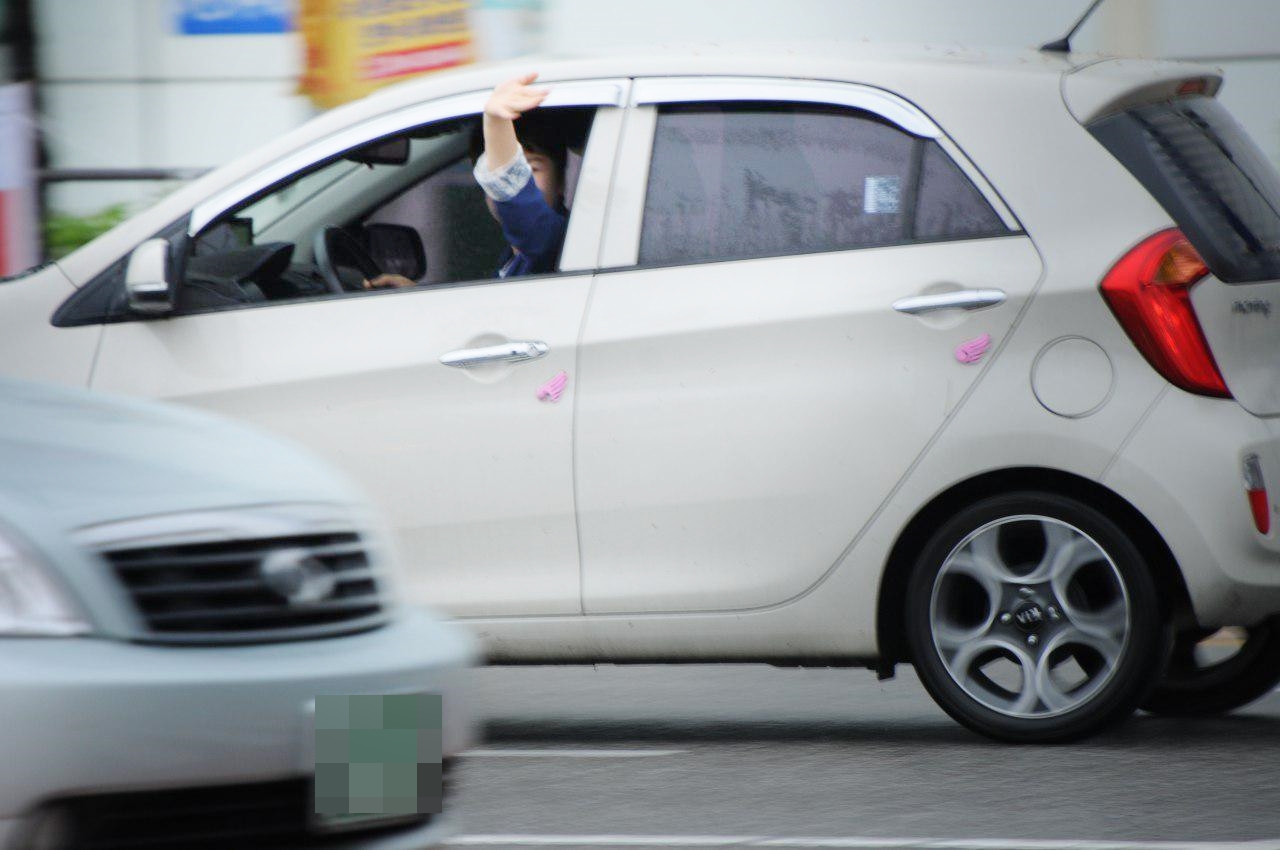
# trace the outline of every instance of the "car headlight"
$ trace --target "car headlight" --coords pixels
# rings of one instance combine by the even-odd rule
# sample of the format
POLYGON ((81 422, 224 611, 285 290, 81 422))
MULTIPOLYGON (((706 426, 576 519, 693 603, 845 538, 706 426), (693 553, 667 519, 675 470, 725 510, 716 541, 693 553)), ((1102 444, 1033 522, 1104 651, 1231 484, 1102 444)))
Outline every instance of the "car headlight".
POLYGON ((0 527, 0 636, 65 636, 85 633, 90 630, 88 624, 42 562, 8 530, 0 527))

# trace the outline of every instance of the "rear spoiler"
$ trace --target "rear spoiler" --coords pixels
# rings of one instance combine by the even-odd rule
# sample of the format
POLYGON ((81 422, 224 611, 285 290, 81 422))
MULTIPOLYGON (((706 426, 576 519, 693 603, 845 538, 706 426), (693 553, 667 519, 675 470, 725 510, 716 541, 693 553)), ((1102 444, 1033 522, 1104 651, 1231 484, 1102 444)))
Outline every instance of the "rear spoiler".
POLYGON ((1073 69, 1065 74, 1062 88, 1064 101, 1071 114, 1084 126, 1101 118, 1147 103, 1171 100, 1181 96, 1196 95, 1216 96, 1222 84, 1222 73, 1220 69, 1180 62, 1119 59, 1105 59, 1073 69))

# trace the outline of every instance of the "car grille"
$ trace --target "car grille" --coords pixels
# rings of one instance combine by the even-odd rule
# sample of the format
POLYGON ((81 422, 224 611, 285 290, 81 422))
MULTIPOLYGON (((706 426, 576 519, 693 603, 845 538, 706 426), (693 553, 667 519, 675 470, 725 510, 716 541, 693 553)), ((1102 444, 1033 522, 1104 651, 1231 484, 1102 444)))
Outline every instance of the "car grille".
POLYGON ((297 536, 171 545, 115 550, 102 552, 128 592, 145 625, 147 639, 167 643, 246 643, 310 638, 354 632, 382 624, 387 618, 378 577, 357 533, 328 533, 297 536))
POLYGON ((57 844, 72 850, 133 850, 137 848, 209 848, 252 848, 256 850, 273 850, 277 848, 324 847, 334 843, 348 844, 357 837, 366 838, 420 828, 433 820, 430 814, 328 836, 309 834, 309 812, 314 810, 314 797, 308 779, 294 779, 274 782, 99 795, 59 801, 52 807, 64 820, 67 841, 57 844))

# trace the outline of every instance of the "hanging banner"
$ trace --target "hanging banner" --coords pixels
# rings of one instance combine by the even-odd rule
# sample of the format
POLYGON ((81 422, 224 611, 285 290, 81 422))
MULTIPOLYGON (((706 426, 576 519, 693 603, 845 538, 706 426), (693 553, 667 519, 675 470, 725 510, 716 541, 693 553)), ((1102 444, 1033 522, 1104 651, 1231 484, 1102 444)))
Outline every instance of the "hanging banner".
POLYGON ((282 34, 292 31, 293 0, 176 0, 176 31, 182 35, 217 35, 282 34))
POLYGON ((34 125, 31 113, 29 87, 24 84, 0 85, 0 277, 17 273, 39 262, 39 244, 37 227, 34 149, 34 125))
POLYGON ((299 88, 323 109, 364 96, 379 87, 423 73, 461 65, 474 59, 473 41, 468 16, 470 0, 301 0, 299 24, 306 44, 306 69, 299 88))

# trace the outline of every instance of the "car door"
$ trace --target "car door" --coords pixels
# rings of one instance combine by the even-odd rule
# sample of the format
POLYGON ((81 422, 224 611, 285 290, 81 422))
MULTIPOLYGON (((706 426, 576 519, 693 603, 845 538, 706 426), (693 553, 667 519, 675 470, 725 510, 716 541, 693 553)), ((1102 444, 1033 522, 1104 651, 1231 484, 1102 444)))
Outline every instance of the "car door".
MULTIPOLYGON (((164 319, 107 324, 92 380, 95 389, 180 401, 243 419, 303 443, 347 472, 384 511, 406 564, 408 597, 465 616, 580 614, 580 585, 573 495, 571 425, 576 382, 576 345, 598 248, 600 222, 628 80, 554 85, 546 107, 598 107, 584 151, 559 272, 499 280, 497 252, 486 253, 472 280, 424 278, 424 285, 395 290, 257 300, 252 303, 209 307, 164 319)), ((482 224, 491 226, 465 159, 466 141, 451 122, 478 114, 486 93, 478 91, 345 131, 286 163, 280 163, 194 211, 188 236, 199 246, 215 238, 234 241, 253 230, 256 246, 289 245, 295 260, 312 249, 304 234, 321 231, 331 210, 368 206, 369 185, 402 206, 405 178, 362 155, 354 166, 334 156, 401 132, 424 152, 403 166, 429 172, 443 198, 464 198, 476 216, 437 223, 466 239, 482 224)), ((428 268, 448 268, 467 258, 462 245, 449 257, 428 258, 428 268)), ((376 209, 367 221, 386 221, 376 209)))
POLYGON ((1042 273, 1038 253, 1006 207, 951 141, 916 107, 885 91, 862 86, 765 79, 637 79, 596 283, 581 342, 576 437, 579 519, 585 613, 747 610, 777 604, 808 591, 832 569, 964 397, 1004 338, 1042 273))

